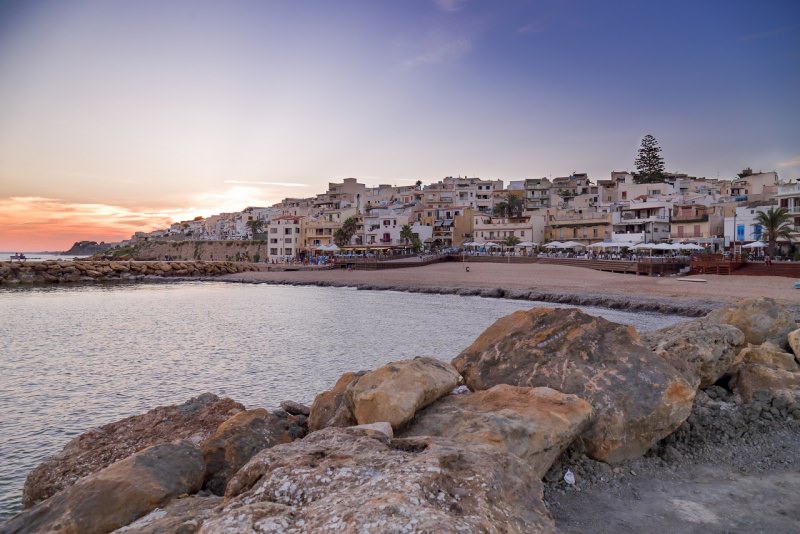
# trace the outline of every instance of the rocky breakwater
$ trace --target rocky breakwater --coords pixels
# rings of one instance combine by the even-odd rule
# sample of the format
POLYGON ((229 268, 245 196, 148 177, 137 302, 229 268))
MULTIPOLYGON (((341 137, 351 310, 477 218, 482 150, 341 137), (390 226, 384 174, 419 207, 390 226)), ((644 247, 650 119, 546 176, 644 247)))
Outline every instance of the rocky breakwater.
POLYGON ((203 278, 258 270, 258 267, 251 263, 229 262, 178 261, 160 262, 116 261, 43 261, 41 262, 0 262, 0 284, 38 284, 92 282, 134 281, 167 278, 203 278))
POLYGON ((787 313, 770 300, 758 299, 726 308, 715 314, 640 337, 633 329, 571 310, 539 308, 500 319, 450 364, 429 357, 393 362, 375 370, 345 373, 331 390, 317 395, 311 408, 288 401, 272 412, 205 395, 182 406, 163 408, 82 435, 32 473, 26 488, 25 511, 0 526, 0 532, 107 532, 124 526, 123 532, 558 532, 557 526, 544 500, 545 480, 568 458, 580 477, 589 476, 589 466, 607 466, 606 474, 648 455, 680 458, 704 431, 727 432, 733 442, 764 421, 795 428, 800 420, 800 368, 796 352, 800 331, 788 329, 787 313), (762 310, 756 322, 744 324, 737 310, 762 310), (720 429, 723 420, 744 430, 720 429))

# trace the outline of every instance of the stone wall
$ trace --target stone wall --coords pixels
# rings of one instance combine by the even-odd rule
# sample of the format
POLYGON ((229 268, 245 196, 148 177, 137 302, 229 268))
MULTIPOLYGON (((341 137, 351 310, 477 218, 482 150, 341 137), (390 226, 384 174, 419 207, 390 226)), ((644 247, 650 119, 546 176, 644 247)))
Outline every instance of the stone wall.
POLYGON ((266 262, 268 254, 268 241, 151 241, 137 244, 132 253, 132 260, 162 260, 168 255, 174 260, 217 261, 236 261, 240 258, 252 261, 266 262))
POLYGON ((134 281, 152 277, 178 277, 189 278, 204 277, 258 270, 258 266, 250 263, 224 261, 220 262, 186 261, 154 262, 126 261, 44 261, 42 262, 0 262, 0 284, 41 283, 93 282, 104 281, 134 281))

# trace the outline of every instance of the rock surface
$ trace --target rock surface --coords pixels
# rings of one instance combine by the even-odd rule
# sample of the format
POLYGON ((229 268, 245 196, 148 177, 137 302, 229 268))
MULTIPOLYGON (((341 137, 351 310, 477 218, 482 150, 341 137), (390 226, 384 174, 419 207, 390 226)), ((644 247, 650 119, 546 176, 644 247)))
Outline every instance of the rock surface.
POLYGON ((280 403, 281 408, 291 415, 302 415, 306 417, 310 415, 310 407, 296 402, 287 400, 280 403))
POLYGON ((654 353, 642 345, 634 329, 586 314, 576 309, 535 308, 531 310, 516 312, 495 322, 469 347, 453 360, 454 366, 462 373, 468 386, 475 391, 501 384, 534 387, 542 386, 577 395, 591 403, 594 410, 594 421, 581 436, 591 457, 607 462, 617 462, 642 455, 657 441, 673 432, 689 415, 696 390, 680 376, 679 372, 654 353))
POLYGON ((88 534, 109 532, 128 524, 179 495, 197 492, 201 487, 205 466, 199 449, 188 440, 154 445, 81 480, 45 501, 18 515, 2 525, 2 533, 42 532, 59 532, 88 534))
POLYGON ((366 372, 362 371, 357 373, 351 372, 344 373, 337 381, 332 389, 316 395, 311 407, 308 423, 309 431, 316 431, 328 427, 343 427, 356 425, 357 422, 349 406, 345 393, 349 384, 356 380, 366 372))
POLYGON ((113 534, 194 534, 205 519, 215 513, 215 509, 224 501, 220 496, 198 495, 175 498, 169 502, 166 506, 156 509, 125 527, 116 530, 113 534))
POLYGON ((677 369, 695 387, 705 388, 713 384, 735 365, 738 351, 744 345, 744 334, 736 327, 726 324, 721 324, 703 319, 696 319, 640 335, 643 343, 677 369))
POLYGON ((732 390, 742 396, 743 402, 751 402, 757 399, 761 392, 768 397, 782 396, 789 399, 800 398, 800 372, 793 372, 782 369, 772 368, 765 365, 751 363, 751 364, 741 364, 731 382, 732 390))
POLYGON ((287 443, 305 435, 304 428, 297 425, 294 416, 276 417, 263 408, 259 408, 238 413, 220 425, 216 432, 200 445, 206 465, 205 488, 217 495, 224 495, 226 485, 231 476, 257 453, 266 448, 282 443, 287 443))
POLYGON ((418 357, 411 360, 392 362, 362 376, 347 387, 348 402, 358 424, 367 424, 377 422, 389 422, 394 429, 398 429, 413 418, 416 412, 449 392, 459 384, 460 377, 457 371, 450 365, 434 358, 426 357, 418 357))
POLYGON ((436 436, 449 438, 463 446, 492 447, 515 455, 530 465, 537 477, 543 476, 555 459, 589 424, 592 413, 591 405, 577 396, 564 394, 549 388, 526 388, 501 384, 486 390, 473 393, 446 396, 418 413, 411 424, 401 433, 401 437, 418 436, 436 436))
POLYGON ((788 343, 798 362, 800 362, 800 329, 796 329, 789 333, 787 336, 788 343))
POLYGON ((793 314, 770 298, 758 298, 756 299, 744 299, 711 312, 705 317, 709 321, 731 325, 736 327, 745 334, 745 343, 759 345, 768 341, 782 348, 788 348, 787 335, 797 328, 793 314))
POLYGON ((201 533, 265 531, 290 532, 525 532, 555 532, 552 521, 541 500, 541 483, 522 459, 494 450, 465 449, 451 440, 429 437, 390 440, 378 432, 347 428, 327 428, 296 442, 264 450, 251 460, 229 483, 223 512, 204 521, 201 533))
POLYGON ((84 477, 150 446, 179 439, 192 439, 198 443, 216 430, 219 425, 230 417, 244 410, 244 406, 228 398, 221 399, 209 392, 191 399, 183 404, 155 408, 144 414, 130 417, 84 433, 70 441, 59 454, 49 458, 33 470, 27 477, 23 491, 23 506, 27 508, 47 498, 84 477))
POLYGON ((766 342, 760 345, 749 345, 740 351, 738 358, 744 363, 760 364, 775 369, 780 369, 793 372, 800 371, 800 366, 795 359, 794 355, 783 350, 770 342, 766 342))

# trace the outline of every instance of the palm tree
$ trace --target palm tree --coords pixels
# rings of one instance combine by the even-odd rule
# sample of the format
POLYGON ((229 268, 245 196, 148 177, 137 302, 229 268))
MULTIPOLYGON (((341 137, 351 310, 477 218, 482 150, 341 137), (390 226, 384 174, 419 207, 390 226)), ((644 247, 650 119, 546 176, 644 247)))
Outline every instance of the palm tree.
POLYGON ((255 219, 247 220, 246 225, 251 232, 254 240, 256 235, 262 230, 264 222, 256 217, 255 219))
POLYGON ((521 242, 520 238, 514 235, 512 235, 507 237, 504 241, 504 245, 508 247, 513 247, 517 245, 521 242))
POLYGON ((523 204, 523 200, 521 196, 510 192, 506 194, 505 201, 508 207, 509 217, 520 217, 524 208, 523 204))
POLYGON ((414 238, 414 234, 410 225, 406 223, 401 229, 400 236, 405 242, 407 244, 414 238))
POLYGON ((793 220, 787 208, 771 208, 766 212, 759 212, 754 221, 761 226, 763 231, 766 235, 768 243, 768 249, 770 256, 774 256, 776 243, 780 239, 790 240, 793 229, 793 220))
POLYGON ((509 204, 505 201, 501 201, 493 205, 493 214, 498 216, 505 217, 509 210, 509 204))

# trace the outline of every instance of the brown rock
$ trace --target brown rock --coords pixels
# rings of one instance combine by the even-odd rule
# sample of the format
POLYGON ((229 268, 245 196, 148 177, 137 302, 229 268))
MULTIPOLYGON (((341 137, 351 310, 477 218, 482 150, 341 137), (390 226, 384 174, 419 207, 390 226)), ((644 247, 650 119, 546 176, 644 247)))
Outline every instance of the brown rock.
POLYGON ((781 396, 795 397, 800 389, 800 373, 771 368, 760 364, 748 363, 740 366, 730 383, 732 390, 740 395, 745 403, 755 401, 758 392, 766 392, 770 398, 781 396))
POLYGON ((17 515, 2 526, 4 533, 43 532, 55 532, 88 534, 109 532, 128 524, 179 495, 198 491, 202 483, 205 468, 200 451, 191 442, 184 440, 171 443, 164 443, 150 447, 85 478, 50 498, 17 515))
POLYGON ((314 532, 499 532, 510 533, 555 532, 553 522, 541 499, 542 484, 523 460, 495 449, 469 449, 443 438, 425 437, 391 440, 379 433, 350 428, 328 428, 309 435, 303 440, 262 451, 234 476, 228 486, 224 511, 202 523, 200 533, 237 532, 263 531, 314 532))
POLYGON ((244 409, 242 405, 228 398, 220 399, 210 392, 191 399, 184 404, 155 408, 142 415, 133 416, 84 433, 70 441, 59 454, 51 457, 34 469, 27 477, 23 491, 23 506, 27 508, 69 486, 78 480, 134 453, 155 444, 190 438, 198 442, 212 434, 222 422, 244 409))
POLYGON ((460 444, 479 447, 486 446, 514 454, 530 465, 537 477, 542 477, 560 454, 589 424, 592 413, 591 405, 577 396, 564 394, 549 388, 525 388, 501 384, 486 390, 470 394, 448 395, 418 413, 409 427, 402 432, 401 437, 429 435, 450 438, 460 444))
POLYGON ((784 351, 777 346, 769 342, 766 342, 760 345, 749 345, 740 351, 739 358, 743 363, 750 363, 759 364, 774 369, 779 369, 794 372, 800 371, 800 367, 797 363, 793 354, 784 351))
POLYGON ((787 334, 797 328, 794 315, 770 298, 763 297, 752 299, 744 299, 709 313, 705 318, 713 322, 733 325, 742 331, 745 336, 745 343, 756 345, 769 341, 782 348, 788 348, 787 334))
POLYGON ((656 442, 674 431, 690 414, 696 390, 669 364, 642 345, 634 329, 586 314, 576 309, 535 308, 528 311, 520 311, 498 320, 452 362, 472 390, 483 390, 502 383, 530 387, 542 386, 577 395, 591 403, 594 410, 594 420, 582 435, 588 456, 607 462, 616 462, 640 456, 656 442))
POLYGON ((279 418, 272 415, 265 409, 259 408, 238 413, 220 425, 216 432, 203 442, 200 447, 206 464, 205 488, 217 495, 224 495, 225 487, 230 477, 257 453, 262 450, 280 443, 288 443, 304 435, 293 430, 294 416, 279 418))
POLYGON ((194 534, 205 519, 215 513, 215 509, 224 501, 220 496, 210 496, 192 495, 173 499, 165 506, 157 509, 116 531, 115 534, 194 534))
POLYGON ((348 402, 359 425, 377 422, 389 422, 394 429, 398 429, 413 418, 417 411, 450 392, 460 382, 460 376, 450 364, 428 357, 418 357, 411 360, 393 362, 367 373, 349 385, 347 389, 348 402))
POLYGON ((347 387, 366 372, 362 371, 355 373, 351 372, 345 373, 339 378, 332 389, 319 394, 315 398, 311 407, 308 423, 309 431, 313 432, 328 427, 343 427, 358 424, 350 408, 345 394, 347 387))
POLYGON ((744 343, 744 334, 734 326, 716 323, 702 319, 679 323, 659 330, 642 334, 641 338, 644 344, 681 372, 690 384, 704 389, 712 385, 735 365, 737 353, 744 343))
POLYGON ((310 407, 296 402, 287 400, 280 403, 281 408, 291 415, 299 415, 310 416, 310 407))
POLYGON ((787 339, 788 343, 798 362, 800 362, 800 329, 796 329, 791 332, 787 335, 787 339))

